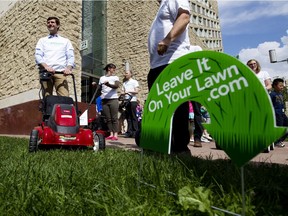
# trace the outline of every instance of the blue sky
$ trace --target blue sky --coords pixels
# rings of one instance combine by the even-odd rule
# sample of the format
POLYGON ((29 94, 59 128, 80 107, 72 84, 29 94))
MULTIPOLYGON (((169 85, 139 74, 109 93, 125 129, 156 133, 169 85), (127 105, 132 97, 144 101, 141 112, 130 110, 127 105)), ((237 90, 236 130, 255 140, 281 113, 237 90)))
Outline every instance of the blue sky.
POLYGON ((240 1, 226 0, 218 0, 219 13, 222 35, 222 40, 224 48, 224 52, 233 56, 239 55, 240 60, 245 63, 252 58, 259 60, 263 70, 268 71, 272 78, 277 76, 284 77, 288 77, 288 63, 286 62, 271 64, 269 58, 269 49, 275 49, 276 51, 278 61, 283 60, 288 58, 288 0, 276 0, 272 1, 264 0, 260 1, 258 0, 250 1, 244 0, 240 1))

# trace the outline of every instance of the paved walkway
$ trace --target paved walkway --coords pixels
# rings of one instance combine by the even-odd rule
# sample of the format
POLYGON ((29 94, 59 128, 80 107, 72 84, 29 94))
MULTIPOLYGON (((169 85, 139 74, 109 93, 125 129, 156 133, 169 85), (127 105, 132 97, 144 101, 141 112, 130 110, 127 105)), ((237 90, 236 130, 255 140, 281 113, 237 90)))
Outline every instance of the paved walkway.
MULTIPOLYGON (((199 148, 193 147, 193 143, 191 142, 190 141, 189 148, 191 151, 192 156, 199 157, 206 159, 214 160, 219 159, 227 159, 229 158, 226 153, 222 150, 216 149, 215 143, 214 142, 206 143, 202 143, 203 147, 199 148)), ((285 142, 285 146, 284 148, 280 148, 274 147, 276 148, 268 153, 262 153, 258 154, 254 159, 253 157, 252 161, 257 162, 275 163, 288 165, 288 142, 285 142)), ((140 150, 140 149, 135 143, 135 142, 134 138, 125 138, 121 135, 120 135, 118 140, 116 141, 112 141, 106 140, 106 147, 109 148, 116 148, 136 150, 140 150)), ((0 134, 0 136, 5 136, 29 138, 29 136, 25 135, 8 135, 0 134)))
MULTIPOLYGON (((193 147, 193 143, 191 142, 190 141, 189 148, 193 156, 200 157, 206 159, 214 160, 217 159, 227 159, 229 158, 226 153, 222 150, 216 149, 215 143, 214 142, 206 143, 202 143, 203 147, 199 148, 193 147)), ((256 157, 252 159, 252 161, 259 162, 273 163, 284 164, 288 165, 288 142, 284 142, 286 144, 284 148, 280 148, 274 147, 276 148, 268 153, 261 153, 256 156, 256 157)), ((134 138, 124 138, 124 137, 120 135, 118 140, 116 141, 106 141, 106 145, 109 149, 109 147, 119 148, 130 149, 139 150, 139 148, 135 143, 135 142, 134 138)))

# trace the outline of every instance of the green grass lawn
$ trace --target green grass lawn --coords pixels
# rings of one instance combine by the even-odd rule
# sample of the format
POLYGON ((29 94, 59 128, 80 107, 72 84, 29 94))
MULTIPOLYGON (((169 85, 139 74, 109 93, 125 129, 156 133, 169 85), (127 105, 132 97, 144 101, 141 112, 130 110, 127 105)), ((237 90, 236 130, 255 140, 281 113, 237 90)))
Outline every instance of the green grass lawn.
MULTIPOLYGON (((108 148, 104 151, 95 153, 89 150, 76 150, 58 149, 44 150, 33 153, 28 153, 28 139, 20 138, 0 137, 0 215, 129 215, 229 215, 212 209, 212 206, 240 214, 242 210, 241 178, 240 170, 228 160, 204 160, 199 158, 184 156, 171 156, 145 152, 142 156, 140 152, 130 151, 108 148)), ((249 163, 244 167, 245 187, 246 215, 278 215, 288 215, 288 166, 263 163, 249 163)))

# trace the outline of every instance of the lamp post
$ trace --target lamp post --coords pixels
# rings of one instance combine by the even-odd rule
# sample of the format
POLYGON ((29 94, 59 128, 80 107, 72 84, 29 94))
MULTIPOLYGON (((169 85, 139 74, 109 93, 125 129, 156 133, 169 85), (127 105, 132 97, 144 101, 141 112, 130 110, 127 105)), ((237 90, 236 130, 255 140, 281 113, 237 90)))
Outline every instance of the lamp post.
POLYGON ((125 69, 126 73, 128 71, 130 71, 130 65, 128 61, 126 61, 125 64, 125 69))
POLYGON ((277 60, 276 50, 274 49, 270 50, 269 49, 269 53, 270 63, 276 63, 285 62, 285 60, 288 64, 288 58, 280 61, 277 60))
POLYGON ((124 58, 122 65, 123 66, 125 67, 125 72, 130 71, 130 65, 127 59, 126 61, 124 58))

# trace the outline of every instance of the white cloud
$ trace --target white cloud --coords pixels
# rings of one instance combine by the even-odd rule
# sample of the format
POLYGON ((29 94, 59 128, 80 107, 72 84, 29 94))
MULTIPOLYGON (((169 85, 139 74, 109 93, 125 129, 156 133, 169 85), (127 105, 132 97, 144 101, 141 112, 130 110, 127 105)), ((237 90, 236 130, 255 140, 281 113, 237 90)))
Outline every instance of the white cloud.
POLYGON ((249 1, 237 1, 219 0, 218 3, 220 18, 222 28, 232 28, 240 24, 244 25, 248 25, 250 21, 258 20, 258 19, 278 16, 287 16, 288 12, 288 1, 249 1))
POLYGON ((274 41, 270 42, 266 42, 259 44, 257 48, 242 49, 239 54, 239 60, 246 64, 246 62, 250 59, 254 59, 258 60, 262 68, 262 70, 264 70, 268 72, 272 78, 279 77, 284 77, 288 78, 288 61, 287 63, 288 55, 288 36, 282 36, 281 40, 283 44, 282 45, 279 43, 274 41), (275 49, 277 57, 278 62, 276 63, 270 63, 269 54, 269 50, 272 50, 270 49, 275 49), (282 61, 283 59, 283 62, 279 62, 282 61))
POLYGON ((245 64, 250 59, 256 59, 260 62, 262 69, 267 71, 272 77, 287 77, 288 79, 288 30, 281 33, 277 31, 280 27, 282 29, 287 27, 288 1, 286 0, 256 0, 252 1, 246 0, 239 1, 227 0, 218 0, 219 14, 222 34, 223 38, 224 48, 229 48, 231 53, 239 52, 239 59, 245 64), (277 60, 283 62, 274 63, 270 63, 269 52, 270 49, 275 49, 277 56, 277 60), (271 26, 264 25, 263 22, 269 22, 271 26), (224 42, 226 38, 228 41, 226 46, 224 42), (285 32, 287 35, 283 36, 285 32), (233 44, 232 40, 236 42, 233 44))
POLYGON ((281 39, 282 43, 287 46, 288 46, 288 36, 283 36, 281 39))

